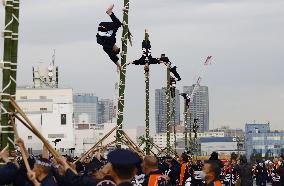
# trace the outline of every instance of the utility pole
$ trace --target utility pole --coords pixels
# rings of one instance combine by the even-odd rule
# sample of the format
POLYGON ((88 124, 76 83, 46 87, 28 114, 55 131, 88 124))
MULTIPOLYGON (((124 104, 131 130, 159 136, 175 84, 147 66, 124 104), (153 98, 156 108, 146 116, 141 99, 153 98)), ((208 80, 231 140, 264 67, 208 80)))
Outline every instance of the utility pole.
POLYGON ((117 128, 116 139, 116 144, 117 148, 121 148, 123 135, 122 137, 123 130, 122 132, 124 113, 124 109, 125 89, 126 69, 127 48, 127 41, 129 33, 128 24, 129 1, 130 0, 124 0, 123 17, 123 23, 122 42, 122 51, 121 64, 122 68, 120 72, 119 92, 118 103, 117 123, 118 129, 117 128))

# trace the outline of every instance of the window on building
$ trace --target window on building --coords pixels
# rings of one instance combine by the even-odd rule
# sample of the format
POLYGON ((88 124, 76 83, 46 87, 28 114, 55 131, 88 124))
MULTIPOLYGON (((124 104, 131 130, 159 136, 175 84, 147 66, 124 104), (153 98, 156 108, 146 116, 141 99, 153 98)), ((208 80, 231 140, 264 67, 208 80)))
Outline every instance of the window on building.
POLYGON ((279 136, 269 136, 268 135, 267 140, 277 140, 275 141, 281 140, 281 137, 279 136))
POLYGON ((65 137, 64 134, 48 134, 48 138, 64 138, 65 137))
POLYGON ((66 125, 67 119, 66 118, 66 114, 61 114, 61 125, 66 125))
POLYGON ((258 150, 260 150, 264 148, 264 146, 262 145, 255 145, 254 144, 253 149, 258 150))
POLYGON ((40 108, 40 111, 47 111, 47 108, 40 108))
POLYGON ((30 154, 34 153, 32 151, 32 148, 28 148, 28 153, 30 154))
POLYGON ((40 99, 47 99, 47 97, 45 96, 40 96, 40 99))
POLYGON ((20 96, 20 99, 27 99, 27 96, 20 96))
POLYGON ((32 136, 28 136, 28 140, 32 140, 32 136))
POLYGON ((254 139, 252 140, 262 140, 263 141, 264 140, 264 136, 256 136, 252 138, 254 139))

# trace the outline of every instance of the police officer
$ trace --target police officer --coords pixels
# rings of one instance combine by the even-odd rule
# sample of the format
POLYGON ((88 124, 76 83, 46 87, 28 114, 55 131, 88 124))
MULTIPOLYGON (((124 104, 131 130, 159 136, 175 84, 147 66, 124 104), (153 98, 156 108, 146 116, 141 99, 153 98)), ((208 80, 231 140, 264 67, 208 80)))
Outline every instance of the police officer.
POLYGON ((129 186, 133 185, 131 183, 135 175, 136 171, 136 165, 140 160, 138 155, 137 155, 133 152, 129 150, 121 149, 116 149, 108 154, 108 158, 107 158, 110 163, 110 168, 109 170, 110 174, 114 181, 117 186, 129 186))
POLYGON ((117 186, 115 185, 121 186, 125 186, 132 185, 131 182, 135 174, 136 168, 135 169, 136 164, 140 161, 139 157, 131 151, 123 149, 117 149, 110 152, 107 159, 108 163, 100 170, 101 174, 104 175, 104 179, 98 179, 94 177, 86 176, 79 176, 69 165, 64 157, 58 157, 58 161, 64 168, 66 172, 65 173, 66 178, 71 185, 76 186, 74 185, 87 186, 117 186))

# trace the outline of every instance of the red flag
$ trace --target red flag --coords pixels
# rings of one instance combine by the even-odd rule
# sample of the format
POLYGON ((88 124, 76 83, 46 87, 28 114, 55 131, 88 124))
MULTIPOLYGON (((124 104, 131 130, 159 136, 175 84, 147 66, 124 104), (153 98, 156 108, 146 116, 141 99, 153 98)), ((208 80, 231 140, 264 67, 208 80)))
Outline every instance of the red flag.
POLYGON ((205 65, 207 65, 211 64, 210 60, 212 57, 213 56, 208 56, 204 64, 205 65))

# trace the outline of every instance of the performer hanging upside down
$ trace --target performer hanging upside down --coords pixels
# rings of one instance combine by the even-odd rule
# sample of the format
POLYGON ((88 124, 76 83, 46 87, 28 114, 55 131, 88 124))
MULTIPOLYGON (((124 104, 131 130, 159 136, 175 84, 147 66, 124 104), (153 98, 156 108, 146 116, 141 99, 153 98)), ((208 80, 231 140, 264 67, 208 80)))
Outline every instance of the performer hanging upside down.
POLYGON ((159 64, 160 62, 158 58, 153 58, 151 54, 151 44, 149 39, 149 35, 147 29, 145 31, 145 38, 142 43, 142 52, 143 52, 141 57, 140 58, 140 59, 134 61, 127 64, 127 65, 131 64, 138 65, 144 65, 144 69, 146 73, 147 72, 149 71, 149 65, 152 64, 159 64))
POLYGON ((174 77, 171 76, 170 79, 170 86, 171 98, 174 98, 175 96, 176 85, 176 81, 174 77))
POLYGON ((189 109, 191 99, 189 94, 185 93, 181 93, 180 95, 184 98, 186 102, 186 105, 189 109))
POLYGON ((161 54, 160 62, 161 61, 165 63, 165 65, 168 65, 169 63, 170 67, 170 71, 177 79, 177 81, 180 81, 181 79, 180 75, 178 74, 176 65, 170 61, 168 57, 165 56, 165 54, 161 54))
POLYGON ((117 55, 120 53, 120 47, 119 49, 116 45, 116 33, 118 30, 118 28, 122 26, 122 24, 118 18, 114 15, 113 11, 114 5, 111 5, 107 10, 106 12, 110 17, 112 21, 113 22, 102 22, 99 24, 98 31, 97 36, 96 34, 97 39, 97 43, 103 46, 103 50, 107 53, 111 60, 116 64, 119 69, 121 69, 121 67, 119 63, 118 62, 119 59, 117 55))

